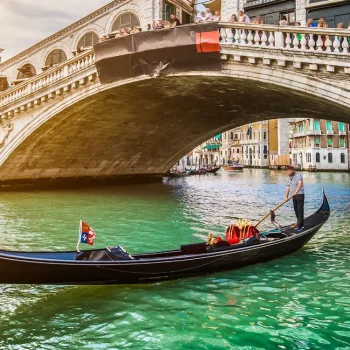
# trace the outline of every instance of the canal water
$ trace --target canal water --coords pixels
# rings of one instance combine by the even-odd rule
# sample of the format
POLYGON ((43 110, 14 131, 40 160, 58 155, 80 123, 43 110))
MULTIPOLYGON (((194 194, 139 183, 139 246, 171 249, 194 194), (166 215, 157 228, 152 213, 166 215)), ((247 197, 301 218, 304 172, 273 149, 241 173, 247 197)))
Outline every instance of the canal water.
MULTIPOLYGON (((121 286, 0 286, 0 349, 265 349, 350 349, 350 175, 345 173, 305 173, 306 191, 306 214, 311 214, 319 207, 322 196, 321 189, 325 188, 333 211, 329 221, 304 249, 292 255, 263 264, 201 277, 149 285, 121 286)), ((87 221, 97 231, 96 247, 122 244, 130 253, 177 248, 180 244, 199 242, 206 238, 208 231, 223 235, 227 226, 238 217, 256 221, 284 198, 285 178, 284 173, 261 170, 246 170, 242 173, 229 174, 222 171, 216 175, 163 180, 163 183, 75 190, 1 193, 0 208, 1 248, 17 250, 47 250, 74 249, 77 239, 79 219, 87 221)), ((294 221, 291 203, 277 211, 277 221, 283 224, 294 221)))

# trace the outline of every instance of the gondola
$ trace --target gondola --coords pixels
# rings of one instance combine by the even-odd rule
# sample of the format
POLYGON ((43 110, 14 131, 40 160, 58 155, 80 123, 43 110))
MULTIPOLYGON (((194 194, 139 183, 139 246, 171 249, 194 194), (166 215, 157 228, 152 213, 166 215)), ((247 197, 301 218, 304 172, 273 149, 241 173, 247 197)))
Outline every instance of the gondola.
POLYGON ((190 175, 190 171, 185 170, 184 172, 174 171, 170 171, 167 176, 175 178, 184 177, 189 176, 190 175))
POLYGON ((209 168, 207 171, 207 173, 214 173, 214 174, 218 172, 221 168, 219 167, 212 167, 214 168, 209 168))
POLYGON ((111 248, 92 250, 86 250, 79 253, 72 251, 50 252, 20 252, 0 251, 0 284, 69 284, 74 285, 151 283, 161 281, 213 273, 224 270, 231 270, 251 264, 259 263, 284 256, 297 251, 309 241, 329 218, 331 208, 324 193, 322 206, 312 215, 305 219, 305 229, 300 233, 288 226, 261 234, 261 238, 249 243, 244 241, 230 246, 225 240, 214 246, 208 247, 206 243, 184 245, 175 250, 142 254, 138 254, 131 256, 126 253, 121 259, 114 254, 111 248))

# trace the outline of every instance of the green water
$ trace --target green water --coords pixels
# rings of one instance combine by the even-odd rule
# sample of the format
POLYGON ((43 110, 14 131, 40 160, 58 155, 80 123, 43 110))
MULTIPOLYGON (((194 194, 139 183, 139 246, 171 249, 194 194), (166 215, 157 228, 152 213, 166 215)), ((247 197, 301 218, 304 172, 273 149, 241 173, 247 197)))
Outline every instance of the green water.
MULTIPOLYGON (((322 187, 326 189, 333 212, 329 221, 312 241, 302 250, 292 255, 267 263, 202 277, 147 285, 125 286, 0 286, 0 349, 247 349, 350 349, 350 229, 350 174, 304 173, 306 185, 306 213, 311 214, 320 204, 322 187)), ((256 170, 246 170, 239 174, 220 173, 216 176, 192 177, 155 184, 80 190, 1 193, 0 212, 1 248, 26 250, 74 249, 77 239, 78 222, 81 218, 91 224, 97 233, 96 247, 121 244, 132 253, 176 248, 182 243, 200 242, 209 232, 222 233, 233 218, 241 217, 256 220, 283 199, 285 178, 281 173, 256 170)), ((294 220, 290 204, 278 211, 277 220, 283 224, 294 220)))

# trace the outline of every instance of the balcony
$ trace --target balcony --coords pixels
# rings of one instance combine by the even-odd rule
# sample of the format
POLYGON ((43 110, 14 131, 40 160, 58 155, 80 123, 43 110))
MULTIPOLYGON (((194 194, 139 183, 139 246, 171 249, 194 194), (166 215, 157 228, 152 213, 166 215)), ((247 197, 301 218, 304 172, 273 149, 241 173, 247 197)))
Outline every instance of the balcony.
POLYGON ((305 133, 309 136, 317 136, 321 135, 321 130, 309 130, 305 133))
POLYGON ((304 131, 296 131, 298 132, 294 132, 292 136, 294 138, 304 137, 306 136, 306 132, 304 131))
POLYGON ((339 130, 339 135, 345 135, 348 133, 344 130, 339 130))
POLYGON ((328 130, 326 131, 327 135, 334 135, 334 134, 333 130, 328 130))

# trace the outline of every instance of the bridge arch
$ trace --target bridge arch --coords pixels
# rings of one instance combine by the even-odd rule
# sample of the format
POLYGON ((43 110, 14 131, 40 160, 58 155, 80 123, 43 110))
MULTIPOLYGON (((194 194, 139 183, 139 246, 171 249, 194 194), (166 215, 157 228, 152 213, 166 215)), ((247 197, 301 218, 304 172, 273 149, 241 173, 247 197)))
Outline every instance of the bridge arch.
POLYGON ((264 74, 254 79, 243 77, 238 77, 238 73, 223 72, 215 74, 211 72, 189 75, 170 75, 152 79, 145 77, 104 85, 92 84, 79 91, 74 89, 64 98, 46 105, 34 119, 7 144, 1 157, 0 180, 4 181, 8 178, 19 180, 86 177, 95 178, 113 177, 123 175, 157 175, 166 172, 168 168, 189 151, 202 142, 217 134, 232 128, 256 121, 277 118, 321 118, 327 112, 327 119, 350 122, 349 107, 338 101, 317 96, 310 83, 305 80, 305 87, 310 86, 309 92, 302 90, 303 86, 288 88, 281 81, 277 84, 274 80, 264 81, 264 74))

